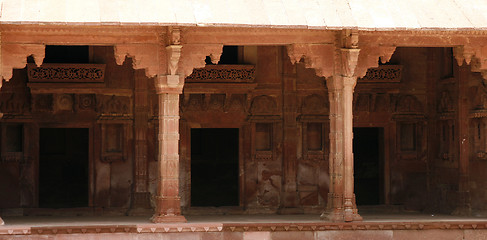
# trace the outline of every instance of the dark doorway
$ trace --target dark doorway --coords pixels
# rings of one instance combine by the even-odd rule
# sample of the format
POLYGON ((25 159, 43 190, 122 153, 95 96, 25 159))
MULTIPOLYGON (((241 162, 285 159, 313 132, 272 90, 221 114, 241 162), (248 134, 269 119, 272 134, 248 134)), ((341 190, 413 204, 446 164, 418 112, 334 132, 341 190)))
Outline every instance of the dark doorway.
POLYGON ((383 132, 383 128, 354 128, 353 150, 354 154, 354 182, 357 205, 378 205, 383 203, 383 172, 384 146, 383 141, 384 137, 383 132))
POLYGON ((89 129, 85 128, 41 128, 39 142, 40 149, 39 160, 39 206, 45 208, 63 208, 84 207, 88 207, 88 194, 89 144, 89 129))
POLYGON ((239 201, 238 172, 239 166, 238 162, 239 136, 239 130, 232 128, 202 128, 191 130, 191 206, 239 206, 239 201))

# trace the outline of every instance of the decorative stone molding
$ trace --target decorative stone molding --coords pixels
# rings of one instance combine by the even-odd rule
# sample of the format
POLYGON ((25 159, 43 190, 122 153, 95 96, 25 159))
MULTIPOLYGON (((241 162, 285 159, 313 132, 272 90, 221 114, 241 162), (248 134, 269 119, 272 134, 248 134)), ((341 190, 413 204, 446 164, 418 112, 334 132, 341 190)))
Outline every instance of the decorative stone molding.
POLYGON ((104 82, 105 68, 105 64, 43 64, 38 67, 34 64, 28 64, 28 78, 29 82, 38 82, 48 83, 62 82, 64 83, 68 82, 85 83, 100 83, 104 82))

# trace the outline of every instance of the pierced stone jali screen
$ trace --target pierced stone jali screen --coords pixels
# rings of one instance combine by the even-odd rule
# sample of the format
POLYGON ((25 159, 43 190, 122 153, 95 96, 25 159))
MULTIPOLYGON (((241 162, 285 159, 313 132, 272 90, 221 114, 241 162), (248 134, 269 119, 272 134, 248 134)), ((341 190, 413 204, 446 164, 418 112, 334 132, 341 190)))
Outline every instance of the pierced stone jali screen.
POLYGON ((249 83, 254 82, 255 78, 255 66, 249 65, 207 65, 203 68, 194 69, 192 74, 186 78, 186 82, 214 82, 237 83, 249 83))
POLYGON ((399 82, 401 81, 402 73, 402 66, 398 65, 383 65, 376 68, 372 68, 368 69, 366 74, 362 79, 361 77, 358 81, 366 83, 394 83, 399 82))
POLYGON ((28 64, 28 78, 29 82, 42 83, 104 83, 105 68, 105 64, 44 64, 38 67, 34 64, 28 64))

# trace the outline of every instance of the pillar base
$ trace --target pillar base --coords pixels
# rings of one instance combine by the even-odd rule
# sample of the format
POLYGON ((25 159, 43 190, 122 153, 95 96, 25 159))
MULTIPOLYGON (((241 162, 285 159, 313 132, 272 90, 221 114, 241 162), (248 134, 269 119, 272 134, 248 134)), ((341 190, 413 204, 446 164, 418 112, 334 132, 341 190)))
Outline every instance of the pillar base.
POLYGON ((155 214, 151 219, 152 222, 155 223, 186 223, 187 221, 185 217, 181 215, 175 215, 167 216, 159 215, 155 214))
POLYGON ((345 213, 344 209, 336 209, 332 211, 326 211, 321 214, 320 217, 321 220, 327 220, 333 222, 352 222, 363 221, 363 219, 358 213, 356 209, 354 211, 351 216, 351 219, 345 219, 345 213))

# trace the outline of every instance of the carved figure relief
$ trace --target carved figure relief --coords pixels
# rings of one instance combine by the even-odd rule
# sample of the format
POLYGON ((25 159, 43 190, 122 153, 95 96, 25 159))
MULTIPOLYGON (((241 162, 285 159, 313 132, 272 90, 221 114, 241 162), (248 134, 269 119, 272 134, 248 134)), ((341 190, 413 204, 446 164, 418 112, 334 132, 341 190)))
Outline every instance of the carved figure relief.
POLYGON ((226 98, 225 94, 212 94, 210 97, 209 103, 208 106, 208 110, 214 110, 216 111, 223 110, 223 108, 225 104, 225 98, 226 98))
POLYGON ((396 104, 396 109, 395 107, 396 112, 403 113, 421 113, 423 112, 423 108, 422 104, 415 96, 411 95, 406 95, 400 97, 396 104))
POLYGON ((246 111, 245 107, 246 99, 246 95, 244 94, 232 94, 226 102, 224 110, 226 112, 236 112, 241 111, 245 112, 246 111))
POLYGON ((33 95, 33 101, 32 99, 33 105, 33 111, 39 112, 43 112, 52 111, 53 107, 53 98, 52 94, 37 94, 33 95))
POLYGON ((442 91, 441 94, 438 107, 439 112, 450 112, 454 111, 453 102, 452 98, 451 97, 450 92, 445 90, 446 91, 442 91))
POLYGON ((99 109, 102 114, 109 115, 122 115, 129 114, 130 99, 129 97, 121 96, 116 96, 114 95, 110 96, 102 95, 101 97, 102 101, 100 102, 99 109))
POLYGON ((24 111, 28 111, 27 98, 24 93, 15 93, 11 92, 13 93, 3 93, 2 95, 2 99, 0 103, 0 108, 2 113, 7 113, 20 114, 26 112, 24 111))
POLYGON ((189 99, 186 105, 185 106, 184 110, 193 111, 200 111, 204 110, 204 95, 202 94, 190 94, 189 99))
POLYGON ((329 113, 329 104, 325 97, 315 94, 307 96, 303 99, 302 108, 302 113, 305 114, 314 114, 318 115, 327 114, 329 113))
POLYGON ((255 97, 252 102, 250 111, 252 115, 272 115, 277 113, 277 105, 276 100, 272 97, 266 95, 262 95, 262 96, 255 97))
POLYGON ((124 145, 125 140, 124 137, 125 136, 124 131, 125 129, 123 124, 104 124, 101 126, 102 134, 102 159, 101 157, 102 162, 111 163, 111 162, 124 161, 126 158, 126 153, 124 145))

